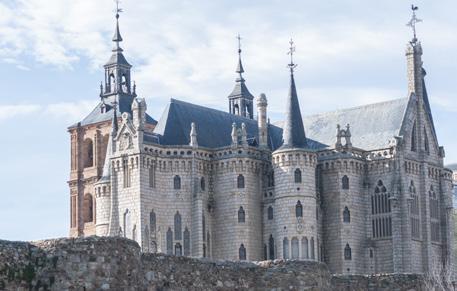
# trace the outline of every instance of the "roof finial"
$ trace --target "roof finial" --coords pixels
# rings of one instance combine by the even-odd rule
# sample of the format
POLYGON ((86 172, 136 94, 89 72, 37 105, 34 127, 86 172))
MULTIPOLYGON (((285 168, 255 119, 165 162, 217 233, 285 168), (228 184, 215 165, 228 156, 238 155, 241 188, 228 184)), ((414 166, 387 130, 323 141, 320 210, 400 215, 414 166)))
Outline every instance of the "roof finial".
POLYGON ((406 25, 411 27, 413 31, 413 38, 411 42, 413 44, 415 44, 417 42, 416 29, 416 25, 418 22, 422 22, 422 20, 417 18, 416 16, 416 12, 419 8, 413 4, 414 5, 411 5, 412 14, 412 18, 411 19, 406 25))
POLYGON ((119 7, 121 1, 119 0, 114 0, 116 3, 116 11, 115 9, 116 15, 116 30, 113 38, 113 42, 116 42, 116 47, 112 50, 115 51, 122 51, 122 49, 120 47, 119 42, 121 42, 123 40, 120 33, 119 24, 119 17, 121 16, 118 14, 124 12, 122 11, 124 10, 119 7))
POLYGON ((290 64, 289 62, 288 66, 290 70, 291 74, 293 74, 294 70, 297 66, 298 65, 293 62, 293 55, 295 52, 295 48, 294 43, 292 37, 289 42, 290 46, 289 50, 288 55, 290 55, 290 64))
POLYGON ((239 60, 236 72, 239 74, 239 79, 238 77, 237 81, 244 81, 243 76, 242 78, 242 73, 244 73, 244 70, 241 59, 241 51, 242 53, 241 46, 241 37, 239 33, 237 37, 238 43, 238 48, 239 60))

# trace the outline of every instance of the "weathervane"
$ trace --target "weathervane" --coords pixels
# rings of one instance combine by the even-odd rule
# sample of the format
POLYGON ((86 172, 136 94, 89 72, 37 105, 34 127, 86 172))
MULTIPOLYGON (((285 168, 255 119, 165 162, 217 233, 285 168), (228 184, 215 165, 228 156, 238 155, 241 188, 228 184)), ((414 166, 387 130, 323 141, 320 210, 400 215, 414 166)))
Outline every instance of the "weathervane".
POLYGON ((406 25, 411 27, 412 28, 414 37, 413 36, 412 43, 416 43, 417 42, 416 31, 416 24, 420 22, 422 22, 422 20, 417 18, 416 16, 416 12, 418 9, 418 7, 414 5, 411 5, 412 14, 412 18, 411 19, 406 25))
POLYGON ((114 0, 114 1, 116 4, 116 8, 115 13, 116 11, 116 17, 119 18, 119 13, 122 13, 123 11, 124 10, 120 8, 120 5, 121 1, 119 0, 114 0))
POLYGON ((290 46, 289 50, 288 55, 290 55, 290 64, 288 64, 289 69, 290 67, 291 74, 293 74, 293 70, 297 67, 297 64, 294 64, 293 59, 293 55, 295 52, 295 48, 294 43, 292 38, 289 42, 290 46))
POLYGON ((237 37, 238 41, 238 45, 239 49, 238 48, 238 53, 241 54, 241 39, 242 39, 239 33, 237 37))

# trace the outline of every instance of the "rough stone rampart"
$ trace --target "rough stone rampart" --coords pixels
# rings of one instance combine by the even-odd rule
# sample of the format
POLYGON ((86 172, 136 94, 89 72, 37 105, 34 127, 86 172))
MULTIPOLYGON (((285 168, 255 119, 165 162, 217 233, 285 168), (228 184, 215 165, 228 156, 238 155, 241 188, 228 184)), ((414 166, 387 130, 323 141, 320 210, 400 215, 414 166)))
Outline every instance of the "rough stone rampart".
POLYGON ((170 256, 159 254, 141 254, 139 246, 133 241, 121 238, 97 237, 48 240, 28 243, 18 242, 0 241, 0 290, 235 290, 324 290, 410 290, 424 291, 421 275, 339 276, 331 276, 325 264, 316 262, 275 260, 254 263, 244 262, 216 261, 170 256))

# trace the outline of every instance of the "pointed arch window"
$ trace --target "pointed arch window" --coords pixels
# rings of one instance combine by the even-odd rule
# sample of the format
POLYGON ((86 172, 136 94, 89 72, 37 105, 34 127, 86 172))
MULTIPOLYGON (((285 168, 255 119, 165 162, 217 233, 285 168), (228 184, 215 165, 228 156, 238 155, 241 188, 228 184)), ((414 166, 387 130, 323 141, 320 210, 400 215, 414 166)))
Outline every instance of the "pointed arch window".
POLYGON ((429 142, 427 132, 425 126, 424 129, 424 149, 427 154, 430 154, 429 142))
POLYGON ((124 225, 123 224, 124 232, 124 237, 131 238, 132 233, 131 220, 131 215, 129 210, 127 208, 123 215, 124 225))
POLYGON ((147 225, 144 229, 143 247, 143 251, 147 253, 148 252, 150 252, 150 240, 149 229, 147 225))
POLYGON ((240 188, 245 188, 245 180, 244 176, 240 174, 239 176, 238 174, 237 181, 237 188, 242 189, 240 188))
POLYGON ((238 211, 238 223, 245 223, 245 212, 243 207, 241 205, 238 211))
POLYGON ((289 241, 287 237, 284 237, 283 242, 283 259, 289 259, 289 241))
POLYGON ((307 237, 303 237, 302 240, 302 259, 309 259, 309 250, 308 241, 307 237))
POLYGON ((150 212, 149 219, 150 227, 150 231, 151 235, 155 235, 156 229, 156 215, 154 211, 153 210, 150 212))
POLYGON ((180 243, 176 243, 175 246, 175 255, 178 256, 182 256, 182 247, 180 243))
POLYGON ((347 243, 344 250, 344 259, 347 260, 352 260, 352 252, 350 247, 348 243, 347 243))
POLYGON ((86 138, 84 141, 83 146, 85 155, 84 156, 84 168, 93 167, 94 165, 94 155, 93 142, 90 138, 86 138))
POLYGON ((431 240, 435 242, 440 242, 440 223, 439 216, 440 218, 439 209, 439 201, 435 191, 433 185, 430 186, 429 195, 430 226, 431 232, 431 240))
POLYGON ((387 192, 386 188, 383 184, 382 180, 379 180, 375 188, 374 192, 371 196, 372 220, 372 237, 375 238, 390 237, 392 234, 391 204, 391 194, 387 192))
POLYGON ((411 134, 411 151, 416 152, 417 150, 417 144, 416 127, 416 122, 414 122, 414 123, 411 134))
POLYGON ((270 260, 274 260, 275 258, 275 248, 274 239, 272 235, 270 234, 268 247, 269 251, 269 258, 270 260))
POLYGON ((184 238, 183 242, 184 246, 184 256, 189 256, 190 254, 190 233, 187 227, 186 227, 184 231, 184 238))
POLYGON ((294 237, 293 237, 291 241, 292 255, 292 259, 299 259, 299 242, 298 238, 294 237))
POLYGON ((295 208, 295 213, 297 218, 299 217, 303 217, 303 208, 301 202, 302 201, 298 201, 295 208))
POLYGON ((174 184, 174 189, 176 190, 181 189, 181 179, 179 175, 176 175, 173 180, 174 184))
POLYGON ((268 220, 272 220, 274 217, 274 211, 272 206, 269 206, 267 212, 267 214, 268 220))
POLYGON ((416 192, 416 187, 415 189, 414 181, 412 181, 411 180, 409 189, 411 201, 410 213, 411 234, 413 238, 421 239, 420 238, 420 204, 419 197, 416 192))
POLYGON ((265 243, 263 248, 264 252, 264 260, 268 260, 268 249, 266 244, 265 243))
POLYGON ((343 222, 348 223, 350 223, 350 212, 347 206, 344 208, 343 215, 343 222))
POLYGON ((181 216, 179 212, 180 211, 177 211, 174 217, 174 224, 175 240, 181 240, 182 238, 182 233, 181 220, 181 216))
POLYGON ((94 218, 93 204, 93 198, 91 194, 86 194, 85 196, 84 194, 83 209, 83 219, 85 223, 89 222, 93 222, 94 218))
POLYGON ((294 177, 295 183, 302 183, 302 174, 301 170, 297 168, 296 170, 295 168, 294 177))
POLYGON ((166 239, 167 253, 168 255, 172 255, 173 253, 173 233, 171 229, 172 228, 168 228, 168 230, 166 234, 166 239))
POLYGON ((205 191, 206 186, 205 183, 205 178, 203 177, 201 177, 200 182, 200 187, 202 191, 205 191))
POLYGON ((349 188, 349 179, 347 175, 346 175, 342 177, 342 189, 344 190, 348 190, 349 188))
POLYGON ((315 238, 311 237, 310 242, 310 247, 311 259, 315 259, 315 252, 314 243, 314 239, 315 238))
POLYGON ((246 260, 246 249, 244 245, 245 244, 241 244, 239 248, 239 260, 246 260))

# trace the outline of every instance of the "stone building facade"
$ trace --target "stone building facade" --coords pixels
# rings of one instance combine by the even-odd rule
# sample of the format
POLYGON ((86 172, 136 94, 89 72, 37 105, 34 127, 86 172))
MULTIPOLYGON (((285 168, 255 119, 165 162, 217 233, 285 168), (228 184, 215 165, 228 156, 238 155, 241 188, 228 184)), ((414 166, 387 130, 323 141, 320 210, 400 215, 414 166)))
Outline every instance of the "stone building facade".
POLYGON ((105 80, 100 90, 100 103, 86 118, 69 128, 71 139, 71 171, 70 176, 71 236, 123 236, 137 241, 144 252, 158 252, 186 256, 236 260, 290 259, 324 261, 333 273, 425 272, 443 264, 453 265, 452 172, 443 166, 444 150, 438 143, 425 84, 421 43, 415 39, 407 44, 408 92, 405 98, 310 116, 301 116, 294 76, 294 63, 290 64, 290 81, 285 120, 276 124, 269 123, 267 97, 262 93, 254 100, 245 83, 242 63, 239 57, 235 87, 229 97, 229 113, 178 100, 172 98, 158 122, 148 115, 145 100, 137 97, 135 85, 131 81, 131 67, 122 53, 118 16, 112 55, 105 67, 105 80), (257 106, 257 116, 254 120, 254 102, 257 106))

